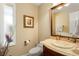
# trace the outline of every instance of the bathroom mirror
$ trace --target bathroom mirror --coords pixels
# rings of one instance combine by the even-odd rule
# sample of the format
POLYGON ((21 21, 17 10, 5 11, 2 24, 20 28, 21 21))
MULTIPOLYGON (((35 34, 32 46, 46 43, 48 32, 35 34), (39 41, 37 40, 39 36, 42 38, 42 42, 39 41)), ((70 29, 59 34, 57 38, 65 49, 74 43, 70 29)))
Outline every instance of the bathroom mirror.
POLYGON ((66 3, 62 3, 58 5, 53 7, 52 9, 51 7, 51 35, 58 35, 69 36, 73 37, 74 36, 78 37, 79 35, 79 3, 72 3, 68 4, 66 3))

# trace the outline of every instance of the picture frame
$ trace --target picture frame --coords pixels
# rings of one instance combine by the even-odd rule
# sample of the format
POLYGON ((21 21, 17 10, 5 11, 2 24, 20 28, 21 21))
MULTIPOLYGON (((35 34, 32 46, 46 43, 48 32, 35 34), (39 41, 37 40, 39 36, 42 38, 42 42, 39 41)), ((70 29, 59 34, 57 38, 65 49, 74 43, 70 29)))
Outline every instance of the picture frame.
POLYGON ((34 17, 30 16, 24 15, 24 28, 34 28, 34 17))

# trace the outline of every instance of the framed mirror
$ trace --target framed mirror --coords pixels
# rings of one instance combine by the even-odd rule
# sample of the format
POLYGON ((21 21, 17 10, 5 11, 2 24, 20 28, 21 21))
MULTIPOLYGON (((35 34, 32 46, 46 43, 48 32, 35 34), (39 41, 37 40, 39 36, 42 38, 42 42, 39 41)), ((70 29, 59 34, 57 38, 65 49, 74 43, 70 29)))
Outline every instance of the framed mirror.
POLYGON ((62 3, 58 4, 58 5, 53 7, 52 9, 51 7, 51 35, 58 35, 71 37, 75 36, 73 37, 78 37, 79 39, 79 3, 69 3, 71 4, 67 3, 62 3))

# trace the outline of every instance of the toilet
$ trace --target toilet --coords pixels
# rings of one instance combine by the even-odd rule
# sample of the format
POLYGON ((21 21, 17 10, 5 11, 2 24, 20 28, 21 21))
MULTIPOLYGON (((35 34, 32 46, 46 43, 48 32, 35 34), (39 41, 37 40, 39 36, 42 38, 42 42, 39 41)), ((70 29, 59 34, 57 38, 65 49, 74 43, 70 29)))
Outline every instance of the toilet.
POLYGON ((33 48, 28 52, 27 56, 41 56, 43 51, 43 44, 39 43, 36 47, 33 48))

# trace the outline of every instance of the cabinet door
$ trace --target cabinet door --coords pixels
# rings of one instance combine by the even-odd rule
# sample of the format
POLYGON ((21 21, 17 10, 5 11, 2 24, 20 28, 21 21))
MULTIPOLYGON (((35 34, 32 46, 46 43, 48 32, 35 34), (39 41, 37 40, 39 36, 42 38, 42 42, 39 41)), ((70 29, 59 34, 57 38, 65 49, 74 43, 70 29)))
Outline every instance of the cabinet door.
POLYGON ((48 49, 47 47, 43 46, 43 55, 46 56, 65 56, 61 54, 52 50, 48 49))

